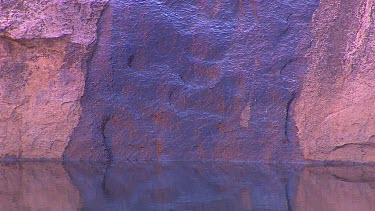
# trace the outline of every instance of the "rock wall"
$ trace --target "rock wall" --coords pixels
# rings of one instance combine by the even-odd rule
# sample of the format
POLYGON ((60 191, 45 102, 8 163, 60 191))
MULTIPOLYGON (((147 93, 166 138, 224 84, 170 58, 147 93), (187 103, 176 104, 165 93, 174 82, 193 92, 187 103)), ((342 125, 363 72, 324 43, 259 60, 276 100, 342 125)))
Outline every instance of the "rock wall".
POLYGON ((283 161, 328 160, 369 162, 374 160, 375 115, 374 62, 374 0, 337 1, 333 0, 260 1, 256 0, 176 1, 169 0, 147 1, 96 0, 32 1, 13 0, 0 2, 0 158, 87 160, 230 160, 283 161))
POLYGON ((16 0, 0 2, 0 122, 0 157, 11 158, 38 158, 61 159, 62 154, 70 139, 71 134, 78 123, 81 112, 80 99, 83 94, 85 85, 86 63, 91 53, 93 44, 96 39, 96 24, 106 1, 102 0, 84 1, 62 1, 58 0, 52 1, 29 1, 16 0))
POLYGON ((370 162, 375 162, 375 36, 375 2, 371 0, 339 1, 331 0, 322 0, 319 7, 313 17, 313 43, 309 53, 309 68, 303 84, 302 93, 296 102, 295 118, 301 145, 302 145, 305 158, 313 160, 328 160, 370 162))
POLYGON ((191 1, 118 1, 114 0, 109 2, 100 22, 98 45, 95 52, 88 65, 88 75, 85 88, 85 93, 81 100, 82 114, 80 121, 65 152, 65 159, 101 160, 105 159, 218 160, 296 160, 301 158, 297 140, 293 138, 293 125, 289 113, 291 102, 299 89, 303 75, 307 68, 305 53, 310 45, 311 17, 319 2, 315 0, 283 1, 191 1))

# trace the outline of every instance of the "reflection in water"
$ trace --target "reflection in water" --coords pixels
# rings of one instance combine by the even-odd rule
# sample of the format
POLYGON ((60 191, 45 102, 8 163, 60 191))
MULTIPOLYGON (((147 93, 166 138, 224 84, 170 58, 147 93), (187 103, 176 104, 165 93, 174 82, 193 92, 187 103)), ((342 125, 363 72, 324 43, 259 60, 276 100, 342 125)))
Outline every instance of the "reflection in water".
POLYGON ((106 165, 83 163, 0 163, 0 200, 1 210, 320 210, 375 210, 375 167, 366 166, 354 167, 313 167, 265 165, 250 163, 228 163, 208 162, 204 163, 184 162, 166 162, 160 163, 141 162, 137 163, 117 163, 110 165, 106 165))
POLYGON ((71 185, 69 176, 61 163, 0 163, 0 210, 10 211, 15 210, 76 210, 80 207, 79 200, 79 192, 71 185))
MULTIPOLYGON (((286 188, 289 181, 293 182, 293 171, 289 172, 282 168, 273 168, 268 166, 226 163, 201 163, 179 162, 158 163, 115 164, 104 170, 100 167, 77 164, 66 165, 73 183, 80 191, 82 206, 88 210, 121 210, 125 209, 134 210, 249 210, 253 209, 264 210, 288 210, 288 202, 286 196, 286 188)), ((296 187, 292 183, 289 187, 296 187)), ((293 193, 292 189, 288 192, 293 193)))
POLYGON ((297 201, 297 210, 327 210, 350 211, 366 211, 375 210, 375 166, 352 167, 342 167, 310 168, 306 167, 301 177, 298 188, 297 201))

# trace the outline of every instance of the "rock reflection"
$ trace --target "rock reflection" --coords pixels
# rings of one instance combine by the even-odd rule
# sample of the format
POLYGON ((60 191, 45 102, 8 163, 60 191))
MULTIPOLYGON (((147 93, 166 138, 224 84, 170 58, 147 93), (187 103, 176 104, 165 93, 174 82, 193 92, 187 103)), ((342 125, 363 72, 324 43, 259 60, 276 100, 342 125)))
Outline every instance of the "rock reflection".
POLYGON ((267 166, 251 164, 214 163, 168 162, 166 163, 138 163, 134 164, 126 163, 118 163, 110 166, 104 170, 101 166, 77 164, 70 164, 66 166, 74 183, 80 191, 83 210, 288 210, 288 192, 293 195, 297 173, 296 169, 280 167, 274 168, 267 166))
POLYGON ((252 163, 186 162, 161 162, 114 163, 110 165, 86 163, 46 163, 29 162, 25 163, 0 163, 0 200, 1 210, 320 210, 375 210, 375 167, 371 166, 309 167, 280 165, 265 165, 252 163))
POLYGON ((345 167, 309 167, 305 168, 300 180, 300 184, 298 187, 297 201, 296 206, 297 210, 342 211, 350 211, 354 210, 359 211, 375 210, 375 166, 347 166, 345 167))
POLYGON ((78 210, 80 205, 79 200, 79 193, 70 182, 69 176, 64 169, 62 163, 0 163, 0 210, 5 210, 9 211, 14 210, 78 210))

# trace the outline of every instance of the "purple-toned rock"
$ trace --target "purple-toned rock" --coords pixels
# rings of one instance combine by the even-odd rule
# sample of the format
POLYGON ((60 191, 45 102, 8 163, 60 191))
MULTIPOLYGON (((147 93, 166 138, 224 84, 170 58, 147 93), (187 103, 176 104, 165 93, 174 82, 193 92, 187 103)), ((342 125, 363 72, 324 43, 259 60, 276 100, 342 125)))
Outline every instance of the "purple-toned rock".
POLYGON ((94 54, 88 63, 88 71, 84 94, 81 100, 82 114, 78 125, 75 129, 65 153, 65 159, 82 159, 91 160, 114 159, 209 160, 296 160, 301 157, 298 142, 294 137, 293 124, 289 115, 290 105, 301 84, 301 80, 307 68, 305 54, 310 45, 311 17, 320 1, 316 0, 281 1, 191 1, 187 3, 183 1, 124 1, 114 0, 109 2, 99 23, 98 45, 94 54))

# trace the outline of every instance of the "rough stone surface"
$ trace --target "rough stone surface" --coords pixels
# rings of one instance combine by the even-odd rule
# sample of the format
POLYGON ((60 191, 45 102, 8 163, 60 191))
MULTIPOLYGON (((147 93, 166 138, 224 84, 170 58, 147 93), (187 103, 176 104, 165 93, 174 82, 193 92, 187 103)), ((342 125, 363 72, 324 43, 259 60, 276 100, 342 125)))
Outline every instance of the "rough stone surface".
POLYGON ((261 0, 194 0, 190 1, 166 0, 145 1, 131 0, 42 0, 32 1, 10 0, 0 2, 0 158, 36 158, 76 160, 219 160, 286 161, 321 160, 375 162, 375 16, 373 0, 287 0, 281 1, 261 0))
POLYGON ((295 110, 295 119, 302 148, 306 159, 317 160, 328 160, 370 162, 375 162, 375 36, 375 2, 371 0, 338 1, 334 0, 322 0, 319 7, 313 17, 313 43, 309 53, 309 68, 303 84, 302 92, 296 103, 295 110))
POLYGON ((81 111, 79 100, 83 94, 85 83, 86 61, 90 55, 91 47, 96 38, 96 23, 107 0, 69 1, 54 0, 50 1, 31 1, 13 0, 11 1, 1 1, 0 6, 0 122, 0 158, 41 158, 60 159, 65 148, 69 142, 69 138, 79 119, 81 111))
POLYGON ((305 54, 310 45, 311 17, 319 3, 319 0, 275 1, 235 1, 231 0, 209 1, 131 1, 114 0, 109 2, 99 24, 99 36, 97 49, 88 65, 88 73, 84 95, 81 100, 82 114, 80 121, 64 154, 66 159, 100 160, 105 159, 217 160, 298 160, 301 154, 297 141, 293 136, 293 123, 289 116, 290 105, 299 88, 301 79, 307 68, 305 54))

